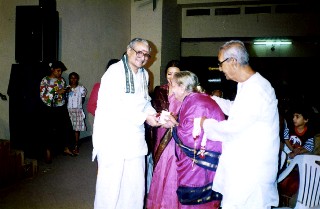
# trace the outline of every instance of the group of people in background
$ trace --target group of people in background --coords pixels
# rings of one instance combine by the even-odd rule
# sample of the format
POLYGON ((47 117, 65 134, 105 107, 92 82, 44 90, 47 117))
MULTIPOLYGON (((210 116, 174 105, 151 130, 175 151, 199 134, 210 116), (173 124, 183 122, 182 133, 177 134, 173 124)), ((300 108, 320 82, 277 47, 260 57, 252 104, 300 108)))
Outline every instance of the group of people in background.
POLYGON ((45 153, 45 163, 51 163, 53 157, 62 152, 64 155, 75 156, 79 154, 79 143, 80 131, 86 131, 85 116, 83 109, 83 105, 88 90, 83 86, 79 84, 79 75, 75 72, 69 73, 69 86, 62 76, 62 72, 68 70, 62 61, 56 61, 49 64, 49 75, 44 77, 41 81, 40 86, 40 97, 43 103, 41 107, 42 113, 42 117, 46 119, 42 122, 41 135, 43 138, 41 148, 45 153))
MULTIPOLYGON (((94 209, 163 209, 186 209, 190 208, 205 209, 250 209, 254 208, 269 209, 279 205, 279 191, 284 193, 287 186, 279 187, 276 180, 279 172, 279 153, 291 158, 301 154, 313 152, 315 131, 309 125, 310 112, 300 106, 292 111, 292 121, 278 112, 279 106, 275 91, 269 81, 249 65, 249 55, 243 42, 236 40, 227 41, 218 49, 218 69, 230 80, 237 82, 237 90, 235 98, 231 100, 225 98, 221 89, 206 94, 200 85, 197 75, 189 69, 183 69, 179 60, 170 60, 165 69, 167 83, 156 87, 151 98, 149 94, 149 73, 144 67, 151 59, 151 48, 148 41, 142 38, 134 38, 129 43, 125 52, 120 60, 110 59, 100 83, 95 84, 88 102, 87 109, 94 117, 92 141, 93 145, 92 161, 97 159, 98 167, 94 205, 94 209), (146 141, 146 126, 151 132, 151 148, 146 141), (145 160, 148 152, 152 162, 145 160), (146 174, 149 169, 153 172, 146 174)), ((51 161, 51 152, 59 139, 59 146, 64 148, 63 154, 73 156, 79 154, 79 132, 85 130, 83 103, 87 92, 85 87, 79 85, 79 75, 74 72, 69 74, 69 87, 60 75, 67 68, 59 61, 51 65, 51 74, 42 79, 40 87, 40 96, 44 104, 44 115, 51 119, 46 121, 44 129, 46 160, 51 161)))

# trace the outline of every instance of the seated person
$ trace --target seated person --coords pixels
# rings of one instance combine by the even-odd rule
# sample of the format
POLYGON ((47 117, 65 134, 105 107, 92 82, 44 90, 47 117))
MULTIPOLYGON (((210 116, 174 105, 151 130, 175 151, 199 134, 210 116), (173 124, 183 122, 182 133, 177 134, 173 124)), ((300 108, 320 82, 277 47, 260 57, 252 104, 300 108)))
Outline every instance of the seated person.
POLYGON ((310 123, 308 123, 311 117, 311 113, 309 109, 304 105, 298 105, 293 108, 292 114, 293 112, 293 121, 292 125, 288 127, 289 129, 289 134, 286 136, 284 136, 284 152, 288 154, 289 158, 293 159, 296 155, 308 153, 312 153, 314 148, 314 139, 315 133, 312 127, 312 126, 307 125, 310 123))
MULTIPOLYGON (((292 125, 288 127, 287 131, 285 131, 284 140, 284 145, 283 152, 288 154, 287 163, 290 163, 290 159, 292 159, 296 156, 302 154, 313 154, 314 146, 314 138, 315 134, 314 130, 310 124, 309 126, 309 121, 311 117, 311 111, 304 105, 297 105, 292 109, 293 117, 293 121, 292 125)), ((294 197, 296 197, 299 185, 299 172, 297 167, 282 181, 280 182, 278 186, 280 197, 280 205, 282 201, 284 205, 289 206, 291 204, 296 202, 294 197)), ((285 162, 284 166, 288 165, 285 162)))

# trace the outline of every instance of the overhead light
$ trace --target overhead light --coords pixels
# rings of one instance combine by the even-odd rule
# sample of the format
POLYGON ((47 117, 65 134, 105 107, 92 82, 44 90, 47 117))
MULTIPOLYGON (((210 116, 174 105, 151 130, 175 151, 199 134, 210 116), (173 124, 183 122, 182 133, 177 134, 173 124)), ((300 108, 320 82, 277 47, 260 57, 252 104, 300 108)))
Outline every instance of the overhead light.
POLYGON ((290 41, 284 41, 268 40, 256 40, 258 41, 254 41, 254 45, 290 45, 293 43, 290 41))
POLYGON ((221 83, 222 79, 221 81, 221 78, 211 78, 213 79, 208 79, 208 82, 211 83, 221 83))

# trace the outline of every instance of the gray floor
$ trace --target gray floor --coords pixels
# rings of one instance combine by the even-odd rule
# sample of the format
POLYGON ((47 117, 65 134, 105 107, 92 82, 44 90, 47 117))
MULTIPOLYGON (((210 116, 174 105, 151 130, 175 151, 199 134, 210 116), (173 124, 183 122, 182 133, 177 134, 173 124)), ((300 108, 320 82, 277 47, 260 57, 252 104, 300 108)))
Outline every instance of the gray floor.
POLYGON ((38 172, 35 177, 25 179, 13 185, 0 189, 0 209, 92 209, 93 207, 97 166, 96 162, 91 161, 92 144, 91 140, 85 139, 80 146, 80 155, 76 157, 64 156, 58 156, 53 160, 52 164, 45 164, 44 162, 38 161, 38 172))

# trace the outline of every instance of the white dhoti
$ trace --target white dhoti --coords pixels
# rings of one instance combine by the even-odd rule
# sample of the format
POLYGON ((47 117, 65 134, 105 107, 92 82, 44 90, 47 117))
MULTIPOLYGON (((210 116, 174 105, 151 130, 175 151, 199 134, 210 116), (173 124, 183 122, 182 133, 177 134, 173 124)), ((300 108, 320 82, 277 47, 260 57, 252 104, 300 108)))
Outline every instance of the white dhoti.
POLYGON ((96 191, 94 205, 94 209, 142 209, 144 204, 145 186, 145 156, 138 157, 130 159, 117 159, 117 157, 105 159, 103 155, 99 153, 97 157, 98 159, 98 172, 96 186, 96 191))

